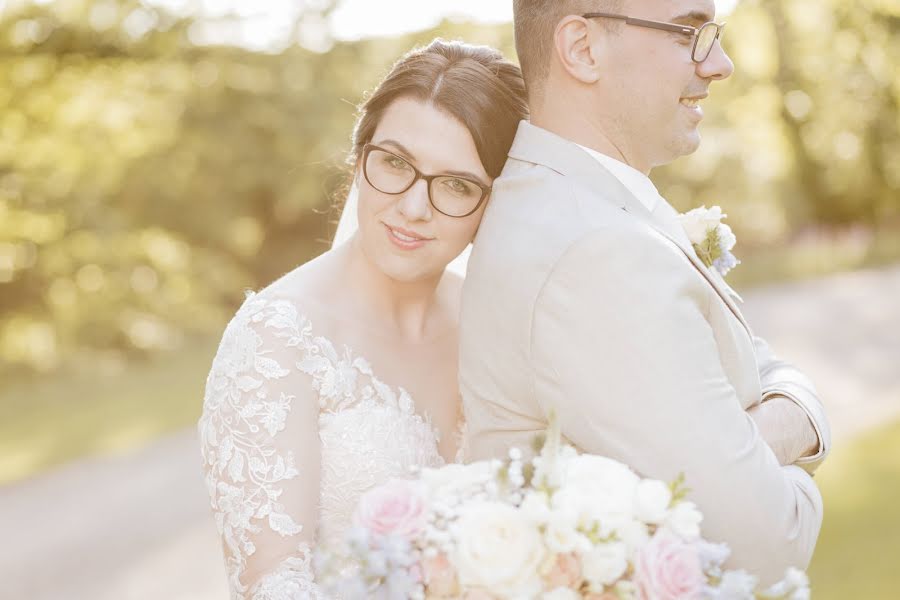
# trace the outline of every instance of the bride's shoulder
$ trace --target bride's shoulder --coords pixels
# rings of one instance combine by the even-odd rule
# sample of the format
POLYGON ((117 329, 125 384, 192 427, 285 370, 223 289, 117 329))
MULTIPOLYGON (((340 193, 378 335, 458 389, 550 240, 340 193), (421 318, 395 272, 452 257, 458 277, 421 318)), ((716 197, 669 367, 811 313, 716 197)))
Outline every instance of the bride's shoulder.
POLYGON ((331 252, 326 252, 284 274, 268 285, 256 291, 248 290, 243 305, 239 311, 238 316, 243 312, 270 312, 275 309, 284 312, 296 313, 298 318, 322 320, 323 314, 320 308, 328 305, 327 298, 331 295, 330 288, 331 273, 334 267, 331 252))

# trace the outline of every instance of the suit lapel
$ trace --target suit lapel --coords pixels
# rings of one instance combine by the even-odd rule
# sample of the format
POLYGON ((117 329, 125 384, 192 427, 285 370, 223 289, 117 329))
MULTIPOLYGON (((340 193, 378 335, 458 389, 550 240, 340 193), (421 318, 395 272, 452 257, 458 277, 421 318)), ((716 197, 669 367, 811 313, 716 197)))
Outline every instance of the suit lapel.
POLYGON ((654 214, 650 225, 677 245, 697 269, 711 285, 747 331, 752 339, 752 333, 735 300, 737 296, 715 269, 708 267, 698 256, 679 221, 677 212, 667 202, 660 202, 654 214))
POLYGON ((752 333, 733 297, 730 288, 718 274, 706 266, 698 257, 679 222, 675 211, 663 200, 652 214, 630 191, 626 186, 595 159, 573 143, 547 131, 522 121, 509 154, 510 158, 542 165, 564 175, 574 177, 587 187, 596 191, 597 195, 613 203, 649 226, 655 231, 675 244, 709 283, 752 338, 752 333))

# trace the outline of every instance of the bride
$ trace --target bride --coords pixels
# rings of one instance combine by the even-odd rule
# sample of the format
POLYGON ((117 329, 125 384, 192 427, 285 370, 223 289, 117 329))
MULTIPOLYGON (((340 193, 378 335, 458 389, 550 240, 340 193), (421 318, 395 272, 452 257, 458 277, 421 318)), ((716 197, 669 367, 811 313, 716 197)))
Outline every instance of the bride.
POLYGON ((519 68, 491 48, 439 40, 403 56, 363 104, 353 137, 354 186, 333 248, 257 293, 251 293, 227 327, 208 378, 199 429, 207 487, 224 548, 232 598, 259 600, 325 598, 314 582, 310 553, 315 544, 336 545, 347 526, 358 497, 366 490, 389 479, 407 475, 412 466, 436 466, 456 459, 461 413, 457 384, 457 330, 461 277, 446 267, 472 242, 495 178, 499 175, 520 120, 526 117, 525 87, 519 68))

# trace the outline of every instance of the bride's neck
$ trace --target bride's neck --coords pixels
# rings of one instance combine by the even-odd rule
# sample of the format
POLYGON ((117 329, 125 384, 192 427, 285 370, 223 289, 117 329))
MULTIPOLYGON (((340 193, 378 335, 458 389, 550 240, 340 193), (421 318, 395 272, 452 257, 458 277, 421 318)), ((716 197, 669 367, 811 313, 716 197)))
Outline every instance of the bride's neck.
POLYGON ((347 275, 346 287, 351 291, 351 300, 363 317, 410 341, 421 341, 434 335, 435 322, 434 315, 438 300, 438 288, 442 276, 411 282, 403 282, 390 278, 369 259, 360 246, 357 239, 353 238, 340 248, 347 275))

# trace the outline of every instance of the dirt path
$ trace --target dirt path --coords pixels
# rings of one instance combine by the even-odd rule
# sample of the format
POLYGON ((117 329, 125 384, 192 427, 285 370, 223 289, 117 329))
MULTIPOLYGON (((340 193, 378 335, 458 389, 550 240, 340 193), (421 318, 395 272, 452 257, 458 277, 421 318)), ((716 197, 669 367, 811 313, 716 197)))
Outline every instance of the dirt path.
MULTIPOLYGON (((0 597, 21 600, 224 600, 228 597, 219 545, 200 476, 197 444, 193 430, 186 430, 129 455, 85 460, 14 486, 0 488, 0 579, 3 583, 0 597)), ((782 355, 805 370, 817 384, 830 415, 837 444, 880 423, 900 416, 900 266, 886 269, 845 274, 821 280, 772 287, 747 294, 744 308, 749 322, 782 355)))

